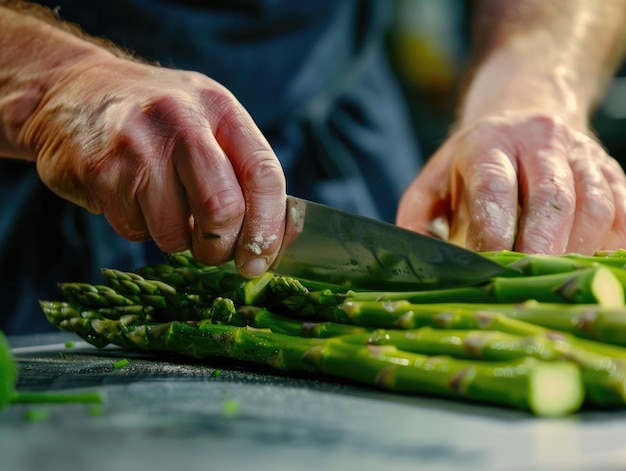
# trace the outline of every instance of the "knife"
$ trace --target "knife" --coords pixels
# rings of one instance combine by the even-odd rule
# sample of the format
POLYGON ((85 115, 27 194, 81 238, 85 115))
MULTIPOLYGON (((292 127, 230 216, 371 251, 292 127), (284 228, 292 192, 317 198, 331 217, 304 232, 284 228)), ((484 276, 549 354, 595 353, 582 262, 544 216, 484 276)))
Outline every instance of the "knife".
POLYGON ((282 247, 270 270, 278 274, 355 289, 386 290, 402 291, 436 289, 477 284, 506 271, 504 267, 476 253, 436 238, 418 233, 390 224, 291 196, 287 196, 286 225, 282 247))

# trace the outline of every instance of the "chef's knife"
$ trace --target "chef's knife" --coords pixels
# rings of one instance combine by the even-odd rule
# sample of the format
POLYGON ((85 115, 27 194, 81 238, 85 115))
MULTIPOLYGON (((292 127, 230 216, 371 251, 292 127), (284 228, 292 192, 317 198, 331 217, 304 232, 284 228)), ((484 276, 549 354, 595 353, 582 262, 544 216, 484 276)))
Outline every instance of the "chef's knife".
POLYGON ((506 271, 502 266, 476 253, 430 236, 424 235, 387 223, 356 215, 324 205, 289 196, 287 200, 287 213, 285 235, 280 253, 270 270, 275 273, 357 289, 392 290, 399 291, 433 289, 477 284, 506 271))

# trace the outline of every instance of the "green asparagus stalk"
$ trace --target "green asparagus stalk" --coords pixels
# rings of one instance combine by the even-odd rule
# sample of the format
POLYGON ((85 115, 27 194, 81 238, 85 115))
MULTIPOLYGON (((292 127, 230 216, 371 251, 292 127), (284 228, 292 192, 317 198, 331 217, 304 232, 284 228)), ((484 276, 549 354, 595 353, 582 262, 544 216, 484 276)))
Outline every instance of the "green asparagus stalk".
POLYGON ((619 359, 594 352, 569 341, 566 337, 553 333, 548 335, 522 336, 509 334, 498 331, 442 330, 427 327, 416 329, 407 331, 391 330, 379 330, 372 334, 351 335, 344 337, 346 341, 361 344, 393 346, 400 350, 427 355, 446 355, 463 359, 478 359, 488 361, 509 361, 521 359, 529 356, 540 360, 553 361, 573 361, 581 367, 589 404, 599 407, 614 407, 626 405, 626 349, 619 359))
POLYGON ((515 275, 515 271, 519 274, 524 276, 567 272, 597 264, 609 267, 622 269, 626 268, 626 250, 622 249, 620 250, 598 252, 592 256, 573 253, 558 255, 530 254, 506 250, 486 252, 480 252, 484 257, 488 258, 497 263, 515 270, 509 275, 515 275))
POLYGON ((407 301, 414 304, 453 303, 520 303, 531 299, 545 303, 596 304, 609 308, 619 308, 624 306, 624 292, 620 283, 611 270, 602 266, 593 266, 570 272, 528 277, 495 277, 485 285, 440 290, 401 292, 360 292, 350 291, 343 293, 338 293, 327 290, 293 295, 282 300, 281 305, 291 313, 303 316, 313 315, 338 305, 347 300, 354 301, 407 301))
POLYGON ((58 285, 61 292, 67 300, 77 305, 89 308, 113 308, 131 306, 139 304, 163 309, 167 307, 167 299, 162 295, 157 295, 145 293, 135 294, 128 293, 122 294, 109 286, 103 285, 93 285, 85 283, 73 282, 65 282, 58 285))
POLYGON ((274 332, 288 335, 315 338, 327 338, 353 334, 370 332, 373 330, 353 325, 343 324, 327 321, 313 322, 303 321, 276 314, 262 307, 250 306, 240 306, 236 310, 229 325, 248 326, 260 329, 268 329, 274 332))
POLYGON ((626 342, 622 337, 626 331, 625 327, 626 309, 604 309, 597 305, 576 305, 539 303, 533 300, 518 304, 476 304, 454 303, 414 304, 407 301, 355 301, 348 299, 338 306, 332 306, 319 311, 320 316, 332 322, 356 325, 368 328, 408 330, 427 326, 440 329, 495 330, 521 336, 543 336, 548 337, 556 333, 582 348, 588 349, 602 355, 621 358, 626 354, 626 342))
POLYGON ((87 342, 99 337, 98 345, 105 341, 124 347, 155 352, 164 351, 199 358, 219 356, 268 365, 279 370, 294 371, 319 372, 398 392, 441 395, 452 398, 483 402, 528 410, 539 416, 557 416, 569 414, 579 409, 584 399, 584 389, 580 368, 574 363, 567 361, 547 362, 527 357, 509 362, 482 362, 461 360, 445 356, 432 357, 402 351, 390 346, 361 345, 345 341, 344 337, 320 338, 305 338, 276 333, 263 329, 216 324, 209 320, 200 321, 136 324, 113 319, 92 319, 80 317, 69 323, 67 318, 55 319, 56 311, 48 310, 47 314, 53 323, 75 329, 87 342))
POLYGON ((567 305, 538 302, 532 300, 517 304, 506 304, 476 305, 476 309, 488 309, 502 313, 509 317, 539 326, 554 330, 571 333, 577 337, 591 339, 599 342, 626 347, 626 308, 605 308, 599 305, 593 304, 567 305))
POLYGON ((152 281, 165 283, 181 293, 198 295, 207 301, 219 296, 227 296, 243 304, 254 305, 262 304, 265 300, 270 283, 275 276, 269 272, 255 279, 247 279, 238 274, 229 264, 217 267, 204 267, 200 268, 187 266, 179 267, 164 264, 162 265, 151 265, 138 269, 135 274, 152 281))
POLYGON ((542 303, 534 300, 513 304, 489 303, 448 303, 414 304, 407 301, 356 301, 349 298, 341 304, 319 310, 319 316, 335 322, 346 323, 375 328, 386 328, 409 329, 426 325, 447 328, 480 329, 483 325, 489 330, 500 330, 510 333, 524 335, 532 335, 547 329, 571 334, 582 339, 595 340, 598 346, 602 344, 607 351, 618 354, 613 345, 626 348, 626 308, 605 308, 597 304, 574 304, 542 303))
POLYGON ((528 254, 503 250, 495 252, 484 252, 484 256, 510 269, 502 276, 538 276, 551 274, 572 272, 585 268, 601 265, 609 269, 615 276, 626 292, 626 250, 607 252, 603 255, 587 256, 573 253, 559 256, 528 254))

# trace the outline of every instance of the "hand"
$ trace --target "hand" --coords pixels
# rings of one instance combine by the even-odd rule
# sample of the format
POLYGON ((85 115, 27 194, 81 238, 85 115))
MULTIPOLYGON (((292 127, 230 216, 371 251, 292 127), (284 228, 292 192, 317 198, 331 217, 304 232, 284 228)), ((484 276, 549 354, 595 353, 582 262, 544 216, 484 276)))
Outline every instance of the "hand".
POLYGON ((227 90, 214 81, 198 73, 167 69, 106 56, 79 61, 58 78, 25 128, 25 144, 37 152, 37 168, 43 182, 59 195, 96 213, 102 213, 119 235, 133 241, 153 239, 164 253, 191 249, 195 257, 207 264, 220 264, 233 259, 242 273, 249 276, 261 274, 272 262, 281 244, 285 212, 285 180, 277 158, 249 115, 227 90))
POLYGON ((403 196, 396 219, 399 225, 423 233, 433 233, 432 221, 443 221, 448 224, 450 241, 477 251, 508 249, 531 253, 556 254, 571 252, 590 254, 600 249, 626 248, 626 178, 619 164, 591 137, 568 127, 555 116, 535 114, 504 114, 487 118, 467 128, 455 132, 433 156, 403 196))

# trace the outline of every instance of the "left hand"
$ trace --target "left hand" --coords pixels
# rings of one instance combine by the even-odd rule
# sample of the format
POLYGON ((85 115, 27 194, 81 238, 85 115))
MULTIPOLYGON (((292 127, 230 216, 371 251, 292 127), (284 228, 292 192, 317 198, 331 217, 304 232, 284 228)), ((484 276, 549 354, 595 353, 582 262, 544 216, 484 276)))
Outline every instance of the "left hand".
POLYGON ((432 233, 432 221, 442 220, 448 224, 450 241, 477 251, 486 251, 507 249, 530 253, 559 254, 571 252, 589 254, 601 249, 626 248, 626 177, 621 167, 594 139, 584 132, 568 127, 557 115, 534 113, 502 113, 485 117, 471 125, 455 132, 432 157, 404 194, 398 210, 397 224, 422 233, 432 233))

